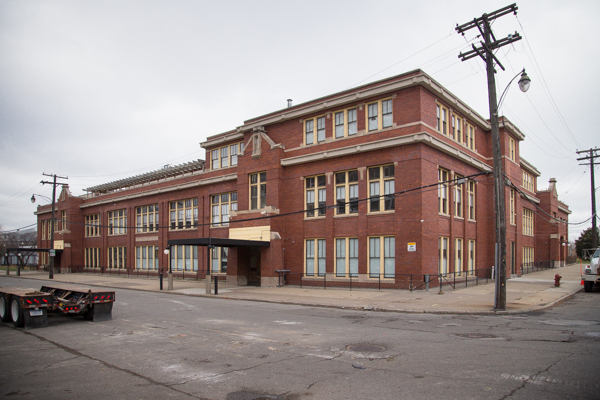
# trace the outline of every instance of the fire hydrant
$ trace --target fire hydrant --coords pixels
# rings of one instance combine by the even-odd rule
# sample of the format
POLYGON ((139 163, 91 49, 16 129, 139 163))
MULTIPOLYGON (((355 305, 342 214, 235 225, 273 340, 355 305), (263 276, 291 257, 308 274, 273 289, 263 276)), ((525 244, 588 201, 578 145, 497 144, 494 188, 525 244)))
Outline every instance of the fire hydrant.
POLYGON ((560 285, 560 280, 562 277, 561 275, 557 274, 556 274, 554 278, 555 283, 554 284, 555 287, 559 287, 560 285))

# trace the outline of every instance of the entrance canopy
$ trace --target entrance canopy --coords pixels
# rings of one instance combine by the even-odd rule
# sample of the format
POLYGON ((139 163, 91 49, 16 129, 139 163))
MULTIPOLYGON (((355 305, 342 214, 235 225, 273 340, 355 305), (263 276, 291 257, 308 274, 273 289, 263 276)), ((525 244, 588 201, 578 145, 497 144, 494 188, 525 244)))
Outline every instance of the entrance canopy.
POLYGON ((188 245, 203 246, 232 247, 270 247, 270 241, 245 240, 235 239, 213 238, 195 238, 191 239, 178 239, 168 240, 167 244, 171 246, 174 245, 188 245))

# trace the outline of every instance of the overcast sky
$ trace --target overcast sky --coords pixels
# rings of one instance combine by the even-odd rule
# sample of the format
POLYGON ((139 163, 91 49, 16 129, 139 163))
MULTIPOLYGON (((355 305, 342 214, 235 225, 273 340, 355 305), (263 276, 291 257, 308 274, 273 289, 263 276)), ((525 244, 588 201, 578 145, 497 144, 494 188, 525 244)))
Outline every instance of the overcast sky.
MULTIPOLYGON (((72 193, 80 196, 85 188, 161 168, 164 164, 178 164, 206 157, 199 145, 206 137, 236 128, 245 120, 287 107, 288 97, 296 104, 418 68, 422 69, 483 116, 489 117, 485 65, 479 57, 461 63, 457 54, 470 49, 477 32, 471 29, 464 37, 455 32, 455 26, 509 5, 510 1, 464 0, 460 2, 388 0, 298 1, 194 1, 190 0, 46 1, 0 0, 0 226, 6 231, 36 224, 35 205, 29 201, 33 192, 52 197, 52 185, 39 186, 44 173, 66 176, 72 193)), ((576 162, 576 150, 600 146, 598 122, 600 84, 597 78, 600 51, 600 1, 554 1, 520 0, 517 17, 511 14, 495 20, 493 29, 498 39, 516 31, 525 39, 502 48, 497 54, 507 71, 497 70, 498 95, 523 67, 533 81, 528 93, 522 94, 514 81, 500 111, 516 124, 526 136, 519 153, 542 173, 537 188, 546 189, 550 178, 557 178, 559 198, 571 207, 570 223, 583 222, 591 217, 590 169, 576 162)), ((592 225, 588 222, 570 226, 570 240, 576 240, 582 230, 592 225)))

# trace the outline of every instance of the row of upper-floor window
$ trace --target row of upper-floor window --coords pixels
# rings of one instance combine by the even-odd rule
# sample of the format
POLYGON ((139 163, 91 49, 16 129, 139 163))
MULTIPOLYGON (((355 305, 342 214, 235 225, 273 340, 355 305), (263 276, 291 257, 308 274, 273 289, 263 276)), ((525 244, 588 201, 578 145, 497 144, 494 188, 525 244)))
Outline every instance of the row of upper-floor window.
POLYGON ((461 175, 441 167, 438 170, 438 212, 442 215, 450 215, 451 213, 458 218, 465 218, 465 214, 468 220, 476 220, 476 203, 475 199, 476 193, 476 182, 473 180, 466 179, 461 175))
POLYGON ((476 149, 475 136, 476 130, 474 125, 470 123, 463 117, 443 105, 438 103, 436 106, 437 130, 442 134, 449 137, 473 151, 476 149))

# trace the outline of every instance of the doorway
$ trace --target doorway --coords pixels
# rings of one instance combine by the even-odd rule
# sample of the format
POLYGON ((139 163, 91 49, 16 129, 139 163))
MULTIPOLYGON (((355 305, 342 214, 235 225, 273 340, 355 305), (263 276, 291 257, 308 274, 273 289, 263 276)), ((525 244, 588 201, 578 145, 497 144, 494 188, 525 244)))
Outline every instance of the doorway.
POLYGON ((248 260, 249 261, 248 266, 248 277, 247 282, 248 286, 261 286, 260 255, 260 249, 255 247, 251 247, 249 251, 248 260))

